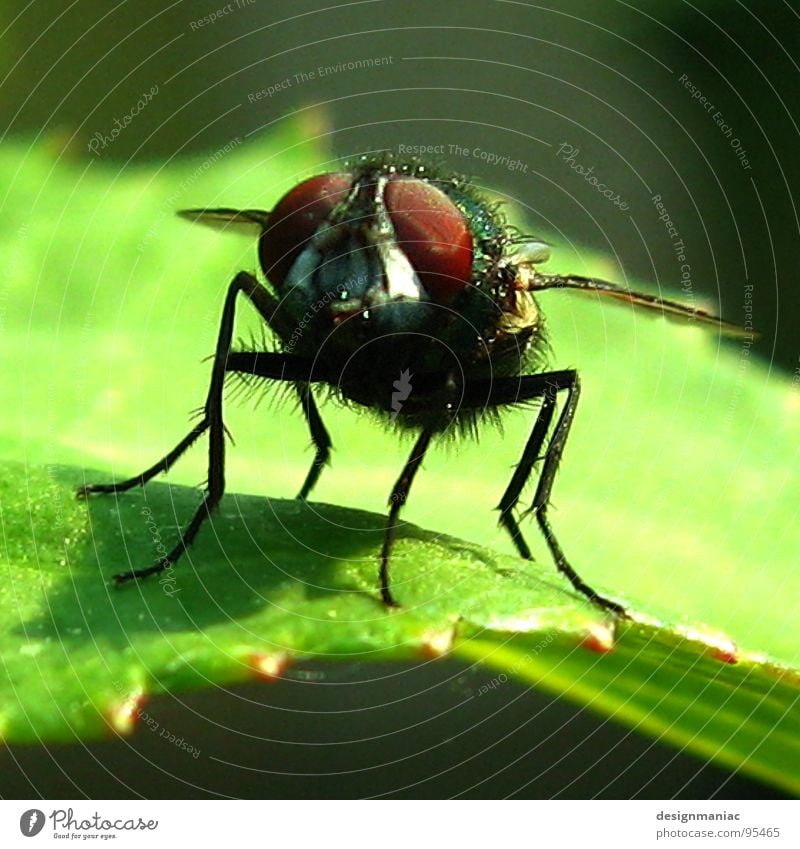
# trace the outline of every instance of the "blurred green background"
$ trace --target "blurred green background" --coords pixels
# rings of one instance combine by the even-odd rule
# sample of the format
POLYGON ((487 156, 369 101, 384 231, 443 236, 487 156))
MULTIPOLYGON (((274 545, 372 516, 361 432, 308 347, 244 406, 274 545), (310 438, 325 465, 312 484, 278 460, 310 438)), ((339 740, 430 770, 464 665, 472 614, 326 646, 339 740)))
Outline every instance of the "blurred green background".
MULTIPOLYGON (((287 188, 265 163, 250 160, 240 179, 216 184, 206 161, 238 137, 237 154, 298 117, 338 156, 426 144, 444 151, 441 158, 521 209, 526 226, 553 242, 559 270, 585 271, 581 263, 600 254, 609 279, 643 281, 680 295, 682 265, 690 265, 691 295, 741 323, 749 305, 762 359, 790 376, 798 368, 800 303, 794 280, 798 241, 797 86, 798 20, 796 4, 665 3, 481 3, 363 2, 342 7, 243 0, 238 4, 122 4, 112 9, 81 1, 62 9, 2 6, 0 111, 6 145, 34 143, 74 169, 82 189, 96 181, 97 209, 52 196, 40 170, 22 168, 10 178, 0 215, 15 225, 4 232, 4 254, 14 286, 0 285, 0 329, 30 321, 24 360, 38 365, 25 373, 28 409, 16 403, 14 362, 6 368, 6 429, 26 417, 48 434, 50 410, 71 394, 75 420, 61 434, 58 453, 30 451, 29 462, 76 462, 130 472, 152 461, 152 445, 170 446, 183 432, 184 412, 202 401, 206 371, 198 359, 212 350, 222 294, 232 271, 255 264, 252 244, 187 231, 170 213, 181 206, 266 204, 287 188), (139 236, 129 278, 118 279, 115 239, 127 240, 138 209, 141 167, 163 164, 164 179, 152 178, 153 221, 139 236), (557 152, 564 145, 629 207, 611 204, 557 152), (8 202, 23 194, 53 223, 52 233, 16 219, 8 202), (176 188, 169 180, 170 166, 189 156, 204 170, 176 188), (659 195, 684 245, 685 260, 676 259, 675 244, 652 200, 659 195), (107 368, 107 392, 89 397, 82 371, 107 368), (70 324, 78 354, 59 360, 58 327, 70 324), (89 229, 100 224, 112 235, 104 255, 89 229), (144 302, 130 285, 150 275, 155 283, 144 302), (164 402, 158 411, 141 406, 147 386, 164 402), (40 392, 56 374, 61 380, 57 396, 40 392), (41 279, 45 259, 64 276, 41 279), (39 344, 53 355, 37 360, 28 353, 39 344), (120 370, 138 351, 136 372, 120 370), (138 100, 155 89, 149 102, 133 115, 138 100), (120 170, 112 184, 100 164, 120 170), (119 418, 124 412, 126 438, 120 446, 119 418), (746 151, 746 168, 731 139, 746 151), (311 107, 325 107, 325 125, 311 107), (83 347, 101 362, 81 359, 83 347), (124 132, 111 132, 131 114, 124 132)), ((487 712, 469 717, 449 679, 478 688, 472 674, 443 666, 433 701, 418 698, 418 722, 436 746, 442 727, 425 716, 459 710, 467 734, 433 766, 387 769, 380 792, 393 792, 425 776, 424 795, 447 795, 484 780, 487 796, 521 790, 535 770, 537 795, 748 795, 759 790, 711 768, 603 726, 567 735, 576 711, 510 685, 487 712), (509 734, 529 754, 560 728, 563 739, 545 768, 532 757, 513 768, 507 750, 464 781, 468 753, 492 750, 509 734), (580 783, 559 757, 590 740, 602 751, 580 783), (545 733, 521 717, 548 710, 555 731, 545 733), (655 760, 673 778, 652 782, 655 760)), ((268 732, 280 752, 265 796, 305 792, 290 772, 309 771, 319 751, 308 745, 295 711, 308 709, 322 726, 341 710, 383 704, 388 690, 375 687, 364 697, 355 671, 344 687, 316 688, 310 707, 281 690, 287 711, 271 710, 268 732)), ((264 447, 255 468, 251 459, 262 433, 259 415, 236 410, 234 433, 247 444, 231 466, 231 488, 290 495, 306 460, 302 429, 272 430, 290 441, 264 447)), ((335 473, 322 481, 319 498, 379 511, 403 451, 378 432, 367 446, 338 444, 335 473)), ((610 337, 603 326, 583 335, 569 306, 552 309, 567 350, 599 370, 608 347, 630 350, 633 384, 655 365, 636 361, 636 336, 610 337)), ((432 516, 430 495, 413 520, 465 534, 480 514, 479 539, 503 547, 490 512, 514 459, 512 450, 504 466, 485 468, 486 503, 453 516, 432 516)), ((383 711, 366 764, 382 763, 407 719, 401 709, 383 711)), ((662 393, 681 376, 690 351, 665 350, 657 365, 662 393)), ((157 749, 124 764, 128 749, 99 756, 112 773, 134 772, 164 755, 157 749)), ((43 753, 17 755, 43 787, 60 774, 43 753)), ((245 796, 257 791, 244 771, 206 789, 245 796)), ((593 444, 589 438, 570 448, 572 480, 579 480, 593 444)), ((714 446, 694 435, 679 475, 696 474, 692 461, 714 446)), ((188 725, 193 711, 211 716, 213 700, 232 701, 217 692, 170 722, 188 725)), ((100 792, 90 756, 76 788, 89 796, 100 792)), ((203 477, 201 450, 175 477, 191 484, 203 477)), ((306 792, 349 794, 338 783, 308 780, 306 792)), ((432 685, 419 670, 403 679, 415 695, 432 685)), ((593 475, 586 483, 586 509, 604 501, 593 475)), ((257 710, 240 720, 238 746, 263 715, 257 710)), ((463 452, 464 475, 481 462, 480 448, 463 452)), ((167 766, 179 777, 151 792, 178 793, 181 767, 167 766)), ((633 424, 636 442, 652 437, 646 421, 633 424)), ((346 769, 347 753, 324 761, 328 770, 346 769)), ((350 794, 364 795, 369 786, 351 777, 350 794)), ((647 505, 643 535, 657 516, 656 505, 647 505)), ((593 421, 587 412, 577 428, 590 435, 593 421)), ((600 373, 589 392, 603 397, 600 373)), ((458 498, 459 477, 439 475, 450 482, 458 498)), ((453 452, 438 463, 455 469, 453 452)), ((713 495, 713 479, 698 475, 713 495)), ((739 482, 759 494, 756 481, 739 482)), ((604 433, 598 451, 614 437, 604 433)))
POLYGON ((685 243, 694 291, 738 321, 743 318, 743 284, 755 284, 754 319, 762 354, 792 372, 799 364, 795 330, 800 320, 795 271, 799 228, 794 193, 800 182, 796 117, 800 110, 796 57, 800 52, 797 3, 662 2, 466 2, 437 5, 419 1, 368 0, 340 6, 311 2, 120 4, 110 8, 79 0, 57 11, 34 3, 23 11, 3 3, 0 104, 4 133, 69 145, 69 155, 92 161, 87 145, 97 133, 107 135, 154 85, 159 92, 117 139, 97 153, 122 165, 214 151, 235 137, 260 132, 310 104, 325 104, 333 116, 332 148, 340 155, 403 145, 444 145, 448 161, 525 206, 531 227, 558 240, 595 248, 616 261, 622 274, 678 290, 682 281, 672 242, 654 210, 652 195, 660 195, 685 243), (627 215, 612 205, 555 154, 563 141, 580 151, 578 161, 629 204, 627 215), (521 163, 517 170, 487 164, 484 153, 521 163), (221 7, 231 9, 209 25, 197 23, 221 7), (746 153, 748 171, 731 145, 736 138, 746 153), (467 150, 467 156, 449 154, 451 144, 467 150), (683 77, 707 100, 694 99, 683 77), (347 62, 374 64, 349 69, 347 62))

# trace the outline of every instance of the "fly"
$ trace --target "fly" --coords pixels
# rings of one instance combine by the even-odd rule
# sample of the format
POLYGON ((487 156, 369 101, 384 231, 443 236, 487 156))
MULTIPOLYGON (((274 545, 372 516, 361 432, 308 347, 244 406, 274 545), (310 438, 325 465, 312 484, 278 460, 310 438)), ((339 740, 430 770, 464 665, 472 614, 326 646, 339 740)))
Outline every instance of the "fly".
POLYGON ((530 513, 534 515, 556 565, 576 590, 601 608, 625 617, 624 606, 599 594, 579 576, 562 551, 547 514, 551 490, 577 408, 581 386, 576 369, 545 369, 545 329, 535 294, 550 288, 568 288, 592 293, 738 335, 744 331, 704 311, 588 277, 542 273, 538 268, 550 255, 543 241, 518 234, 466 179, 437 172, 415 160, 404 162, 387 156, 361 159, 336 171, 309 178, 291 189, 272 210, 189 209, 178 213, 193 222, 248 231, 257 237, 260 266, 269 284, 242 270, 230 283, 224 303, 208 393, 200 420, 170 452, 142 473, 118 483, 83 485, 77 495, 124 492, 168 471, 194 441, 208 431, 208 483, 203 500, 172 550, 152 565, 114 576, 119 585, 161 572, 177 562, 219 504, 225 489, 225 426, 223 420, 223 387, 228 374, 291 384, 301 405, 316 453, 297 498, 307 500, 331 454, 331 441, 315 402, 316 387, 327 387, 339 398, 373 410, 387 422, 417 435, 414 447, 390 494, 388 519, 379 563, 379 590, 385 606, 398 606, 390 583, 390 559, 398 518, 430 443, 451 430, 473 435, 482 419, 497 417, 504 408, 536 400, 538 411, 520 460, 496 509, 521 558, 533 560, 516 513, 525 484, 538 471, 530 513), (235 307, 242 295, 276 336, 275 350, 236 350, 232 347, 235 307))

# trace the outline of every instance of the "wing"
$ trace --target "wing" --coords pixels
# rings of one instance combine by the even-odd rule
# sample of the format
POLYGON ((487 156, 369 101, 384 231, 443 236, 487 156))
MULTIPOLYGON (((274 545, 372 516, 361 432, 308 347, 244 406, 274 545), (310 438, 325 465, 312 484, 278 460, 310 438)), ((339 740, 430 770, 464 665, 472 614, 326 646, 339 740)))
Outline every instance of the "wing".
POLYGON ((668 318, 700 323, 707 326, 714 327, 727 336, 743 338, 751 338, 756 335, 752 331, 726 321, 704 310, 679 302, 643 293, 635 292, 603 280, 573 275, 542 274, 531 270, 525 277, 526 288, 530 291, 538 291, 553 288, 566 288, 592 293, 624 302, 634 307, 657 311, 668 318))
POLYGON ((270 213, 262 210, 239 210, 224 208, 217 209, 197 209, 181 210, 176 213, 184 219, 209 226, 219 230, 242 233, 253 236, 259 236, 266 228, 270 213))
POLYGON ((704 310, 679 302, 643 293, 635 292, 603 280, 575 275, 544 274, 536 270, 534 266, 547 261, 550 256, 549 246, 539 239, 527 238, 514 245, 513 251, 503 262, 517 271, 520 288, 532 292, 555 288, 566 288, 612 298, 635 307, 659 312, 666 318, 698 323, 715 328, 727 336, 751 339, 758 335, 752 331, 726 321, 704 310))

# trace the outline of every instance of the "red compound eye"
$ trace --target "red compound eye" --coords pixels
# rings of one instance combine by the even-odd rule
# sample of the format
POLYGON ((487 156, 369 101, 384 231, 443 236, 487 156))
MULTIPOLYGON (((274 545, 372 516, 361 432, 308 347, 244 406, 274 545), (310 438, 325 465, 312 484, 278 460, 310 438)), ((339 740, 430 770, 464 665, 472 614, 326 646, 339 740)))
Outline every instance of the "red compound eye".
POLYGON ((294 187, 279 201, 270 214, 268 225, 260 240, 259 255, 261 264, 270 281, 277 286, 281 285, 298 255, 336 205, 345 199, 353 181, 353 176, 346 173, 328 173, 311 178, 294 187))
POLYGON ((413 266, 430 297, 436 302, 446 303, 468 286, 472 275, 473 252, 471 234, 465 217, 445 193, 434 185, 415 178, 395 178, 388 183, 385 192, 385 200, 400 246, 413 266))

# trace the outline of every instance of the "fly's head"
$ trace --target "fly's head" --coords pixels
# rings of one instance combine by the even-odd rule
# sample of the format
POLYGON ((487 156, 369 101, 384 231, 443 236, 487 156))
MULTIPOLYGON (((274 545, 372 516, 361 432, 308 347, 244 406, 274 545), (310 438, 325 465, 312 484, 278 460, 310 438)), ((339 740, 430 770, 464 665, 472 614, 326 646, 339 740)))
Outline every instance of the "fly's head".
POLYGON ((495 207, 483 201, 461 178, 441 176, 415 161, 401 163, 389 158, 361 160, 340 170, 310 178, 290 190, 272 210, 260 239, 260 262, 281 301, 284 328, 290 329, 295 353, 317 357, 324 348, 332 356, 345 359, 361 348, 380 358, 380 349, 395 351, 387 370, 403 366, 429 349, 430 369, 435 370, 445 348, 451 360, 464 363, 479 359, 497 333, 515 333, 514 321, 530 321, 531 309, 521 310, 513 282, 514 271, 503 258, 510 241, 508 230, 495 207))

